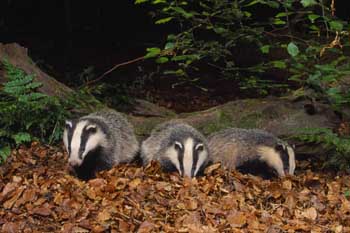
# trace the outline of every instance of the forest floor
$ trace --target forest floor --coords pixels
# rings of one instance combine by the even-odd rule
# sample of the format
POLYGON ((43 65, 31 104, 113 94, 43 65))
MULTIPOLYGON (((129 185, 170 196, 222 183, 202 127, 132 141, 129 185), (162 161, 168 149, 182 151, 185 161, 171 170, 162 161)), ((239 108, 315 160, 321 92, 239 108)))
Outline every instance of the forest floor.
POLYGON ((296 176, 279 179, 264 180, 259 177, 234 172, 230 173, 217 167, 219 164, 212 165, 206 171, 206 176, 195 179, 181 178, 176 174, 166 174, 161 172, 157 164, 143 168, 133 165, 120 165, 99 174, 97 178, 87 182, 81 181, 67 173, 66 155, 61 148, 43 146, 37 143, 32 143, 31 147, 14 150, 6 163, 0 166, 0 232, 160 232, 329 232, 350 232, 350 180, 348 176, 318 170, 316 166, 307 161, 298 161, 296 176))

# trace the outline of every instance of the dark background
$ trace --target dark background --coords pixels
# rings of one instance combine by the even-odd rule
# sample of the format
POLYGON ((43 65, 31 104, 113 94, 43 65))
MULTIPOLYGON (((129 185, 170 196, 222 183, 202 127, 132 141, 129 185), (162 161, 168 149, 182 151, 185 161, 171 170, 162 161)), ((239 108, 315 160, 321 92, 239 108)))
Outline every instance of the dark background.
MULTIPOLYGON (((168 33, 176 31, 176 26, 171 24, 161 25, 154 25, 151 10, 146 4, 135 5, 133 0, 98 1, 68 0, 38 0, 34 1, 8 0, 1 0, 0 5, 0 42, 5 43, 15 42, 29 49, 29 54, 41 69, 70 86, 80 85, 76 76, 88 67, 94 67, 94 74, 98 76, 115 65, 144 55, 146 48, 161 46, 165 40, 168 33)), ((194 95, 203 96, 203 92, 195 88, 179 87, 173 90, 168 80, 157 80, 157 82, 149 85, 146 89, 160 91, 152 95, 164 96, 169 93, 169 102, 173 95, 177 100, 183 98, 192 99, 192 96, 182 96, 186 92, 190 92, 194 95), (160 90, 166 86, 165 90, 160 90)), ((138 64, 133 64, 121 68, 111 74, 108 80, 112 82, 116 81, 126 82, 143 75, 135 73, 138 68, 138 64)), ((345 20, 349 20, 350 4, 345 0, 336 0, 336 15, 345 20)), ((224 87, 219 90, 223 99, 217 101, 222 102, 232 98, 232 83, 219 83, 215 80, 214 85, 224 87)), ((155 67, 149 62, 143 62, 143 69, 150 73, 155 67)), ((260 8, 253 15, 266 17, 269 13, 260 8)), ((204 93, 206 99, 202 102, 210 101, 218 93, 204 93)), ((195 109, 196 104, 192 103, 192 108, 195 109)), ((143 96, 148 95, 145 90, 143 96)), ((209 79, 208 86, 212 85, 209 79)), ((162 103, 167 106, 170 103, 162 103)), ((212 105, 217 104, 213 101, 212 105)))

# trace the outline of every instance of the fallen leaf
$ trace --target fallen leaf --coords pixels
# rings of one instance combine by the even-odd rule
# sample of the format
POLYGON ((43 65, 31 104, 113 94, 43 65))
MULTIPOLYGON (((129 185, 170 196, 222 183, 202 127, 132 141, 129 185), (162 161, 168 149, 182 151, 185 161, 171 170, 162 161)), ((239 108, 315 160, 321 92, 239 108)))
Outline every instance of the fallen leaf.
POLYGON ((137 231, 139 233, 145 233, 152 232, 155 228, 154 224, 148 221, 144 221, 144 223, 143 221, 137 231))
POLYGON ((317 216, 317 210, 313 207, 311 207, 307 209, 303 212, 303 216, 308 219, 312 220, 316 220, 317 216))
POLYGON ((228 215, 227 217, 227 221, 230 225, 231 227, 238 228, 236 227, 240 228, 244 226, 247 222, 247 221, 246 217, 244 213, 235 211, 235 212, 228 215))
POLYGON ((100 211, 97 217, 97 221, 100 222, 104 222, 110 219, 111 217, 111 216, 108 210, 106 209, 104 209, 101 213, 100 211))

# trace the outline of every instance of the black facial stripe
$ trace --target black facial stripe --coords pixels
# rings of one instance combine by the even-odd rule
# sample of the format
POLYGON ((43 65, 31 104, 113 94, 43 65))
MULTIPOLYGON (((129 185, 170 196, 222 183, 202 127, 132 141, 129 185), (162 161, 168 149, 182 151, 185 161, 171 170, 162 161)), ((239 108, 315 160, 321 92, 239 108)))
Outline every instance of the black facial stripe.
POLYGON ((70 156, 71 152, 71 143, 74 131, 75 131, 76 125, 76 121, 71 121, 72 125, 71 127, 67 127, 67 132, 68 148, 68 153, 70 156))
POLYGON ((196 146, 199 144, 195 144, 193 147, 193 162, 191 172, 191 176, 193 177, 195 176, 194 172, 195 173, 197 166, 197 165, 199 158, 199 154, 197 149, 196 151, 196 146))
POLYGON ((184 153, 184 149, 183 146, 181 150, 177 150, 179 163, 180 165, 180 169, 182 176, 184 173, 184 167, 183 163, 184 153))
POLYGON ((90 131, 87 128, 87 127, 92 124, 86 124, 83 129, 82 132, 81 137, 81 141, 79 151, 79 159, 83 159, 82 156, 83 152, 85 151, 86 145, 86 144, 88 140, 91 135, 90 131))
POLYGON ((276 149, 279 153, 281 157, 283 164, 284 171, 285 170, 289 170, 289 156, 288 151, 286 146, 284 150, 282 146, 277 146, 276 149))
POLYGON ((163 158, 164 159, 160 160, 161 166, 163 171, 168 172, 178 172, 177 168, 176 167, 169 159, 163 158))

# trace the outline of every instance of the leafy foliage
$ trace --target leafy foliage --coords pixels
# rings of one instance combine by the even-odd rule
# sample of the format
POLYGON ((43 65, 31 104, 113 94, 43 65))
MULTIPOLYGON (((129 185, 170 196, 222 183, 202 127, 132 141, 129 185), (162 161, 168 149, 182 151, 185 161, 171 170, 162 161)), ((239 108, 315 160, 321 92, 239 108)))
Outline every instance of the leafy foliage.
POLYGON ((61 139, 62 128, 62 124, 65 118, 68 114, 63 105, 57 98, 47 96, 36 91, 42 85, 34 80, 34 76, 25 74, 23 71, 15 67, 6 61, 2 61, 8 80, 0 90, 0 140, 0 162, 6 159, 10 152, 10 148, 17 145, 30 142, 34 140, 39 140, 48 143, 56 142, 61 139))
POLYGON ((190 1, 164 0, 136 0, 134 4, 142 4, 147 3, 155 7, 155 24, 164 24, 171 23, 179 26, 180 32, 168 35, 167 39, 163 48, 159 47, 148 48, 145 58, 155 58, 155 61, 165 68, 164 74, 184 77, 188 80, 198 80, 202 75, 202 67, 212 67, 215 78, 228 78, 238 80, 240 87, 244 89, 256 89, 265 94, 268 89, 279 87, 288 88, 288 78, 295 73, 287 72, 284 80, 263 79, 263 73, 272 69, 282 70, 289 69, 293 64, 307 67, 318 64, 320 51, 324 46, 318 40, 323 36, 335 35, 335 33, 346 34, 346 32, 341 32, 348 24, 333 17, 329 9, 322 1, 314 0, 293 0, 283 1, 271 0, 267 1, 247 0, 238 1, 216 0, 190 1), (250 58, 254 60, 246 64, 240 64, 240 53, 236 53, 243 47, 249 47, 250 58), (304 56, 313 56, 318 58, 311 60, 304 60, 304 56), (282 55, 276 56, 277 51, 285 51, 282 55), (260 9, 268 14, 260 15, 260 9), (303 35, 299 39, 298 35, 303 35))
POLYGON ((350 138, 342 137, 335 133, 331 129, 321 128, 310 128, 306 129, 303 129, 301 133, 296 137, 306 142, 318 144, 324 148, 329 159, 324 165, 331 166, 339 167, 342 169, 350 169, 350 138))
MULTIPOLYGON (((268 93, 271 88, 278 88, 286 90, 296 89, 293 94, 297 97, 301 97, 328 103, 336 110, 341 113, 343 108, 350 104, 350 92, 341 85, 343 77, 350 74, 349 56, 344 53, 341 48, 349 45, 348 39, 342 39, 348 35, 348 23, 338 19, 332 13, 333 9, 327 5, 329 1, 315 0, 289 0, 285 1, 271 0, 244 0, 238 1, 216 0, 190 1, 164 0, 136 0, 135 4, 147 3, 154 7, 157 24, 171 23, 179 26, 180 32, 168 35, 164 46, 149 48, 145 57, 153 59, 165 69, 164 74, 184 77, 188 80, 198 80, 202 74, 203 67, 211 67, 215 70, 211 75, 216 78, 228 78, 237 80, 241 89, 247 89, 263 95, 268 93), (283 71, 285 76, 283 80, 277 80, 273 78, 265 78, 264 74, 283 71), (239 51, 243 48, 248 49, 250 60, 242 64, 239 51)), ((326 128, 321 132, 315 129, 301 135, 299 139, 315 140, 328 146, 333 153, 332 163, 341 165, 340 156, 350 162, 350 158, 346 157, 348 140, 330 132, 326 128)))

